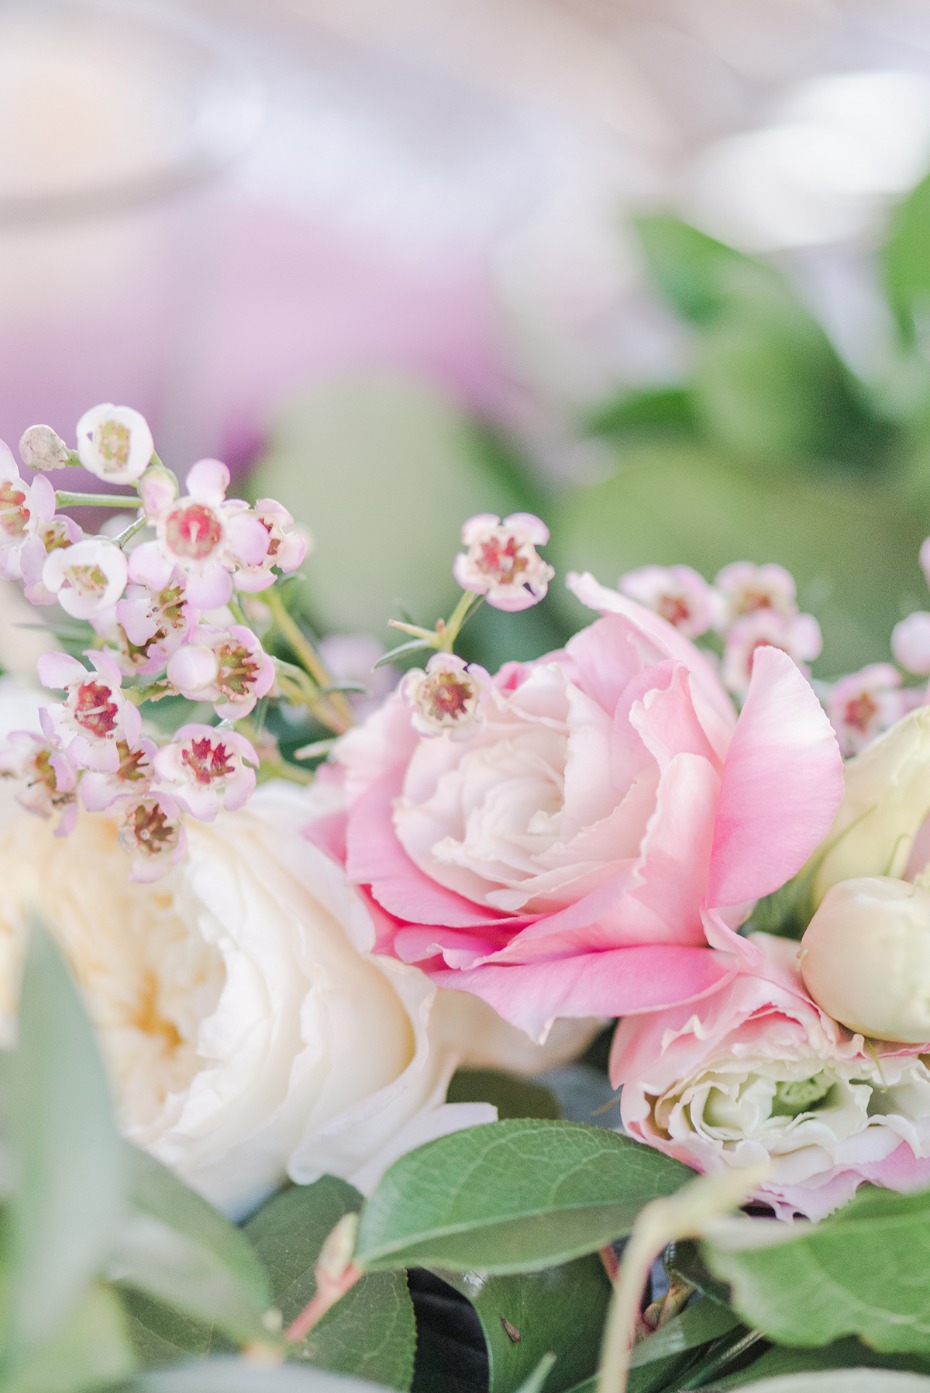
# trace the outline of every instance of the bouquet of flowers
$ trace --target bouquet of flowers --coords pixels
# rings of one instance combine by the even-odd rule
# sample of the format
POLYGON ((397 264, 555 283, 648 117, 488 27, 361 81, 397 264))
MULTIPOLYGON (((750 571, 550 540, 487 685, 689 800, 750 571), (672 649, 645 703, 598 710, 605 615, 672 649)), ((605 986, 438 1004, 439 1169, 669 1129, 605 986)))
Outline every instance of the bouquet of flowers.
POLYGON ((462 629, 482 603, 511 613, 535 606, 553 580, 544 522, 529 513, 468 519, 451 569, 462 593, 450 616, 431 625, 393 620, 404 640, 382 659, 395 678, 365 690, 331 670, 339 651, 304 623, 295 581, 309 541, 280 502, 229 498, 226 467, 203 459, 178 483, 136 411, 103 404, 79 421, 75 450, 46 425, 25 432, 20 465, 0 447, 0 573, 46 614, 38 691, 6 679, 0 693, 3 1054, 0 1058, 4 1389, 48 1393, 288 1393, 384 1388, 508 1393, 610 1393, 757 1386, 760 1393, 930 1389, 930 1294, 924 1254, 930 1183, 930 613, 912 613, 892 634, 893 659, 821 685, 808 678, 821 633, 782 567, 733 563, 710 583, 688 567, 640 567, 611 588, 582 573, 566 581, 591 618, 561 649, 490 672, 461 656, 462 629), (607 1067, 609 1108, 565 1121, 544 1089, 518 1082, 588 1049, 562 1085, 607 1067), (56 491, 46 472, 79 466, 119 492, 56 491), (72 516, 86 506, 118 518, 89 535, 72 516))

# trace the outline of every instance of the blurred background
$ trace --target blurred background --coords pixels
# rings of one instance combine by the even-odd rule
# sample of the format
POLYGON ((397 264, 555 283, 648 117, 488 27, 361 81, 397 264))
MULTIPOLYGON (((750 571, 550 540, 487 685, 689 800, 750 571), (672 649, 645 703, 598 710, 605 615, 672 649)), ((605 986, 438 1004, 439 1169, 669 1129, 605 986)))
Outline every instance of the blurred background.
MULTIPOLYGON (((136 406, 150 419, 161 456, 179 472, 203 454, 223 457, 254 493, 278 495, 315 534, 303 608, 321 630, 377 632, 399 611, 431 625, 454 597, 449 571, 461 521, 473 512, 530 508, 550 522, 554 563, 593 570, 604 583, 645 562, 692 564, 709 577, 730 560, 780 561, 793 570, 828 639, 819 669, 828 676, 887 656, 890 626, 910 609, 928 606, 916 550, 930 528, 930 188, 930 6, 923 0, 392 0, 0 0, 0 434, 13 448, 26 425, 45 420, 71 442, 80 412, 101 400, 136 406)), ((482 616, 473 644, 485 662, 542 651, 579 623, 581 614, 557 585, 544 605, 519 617, 482 616)))

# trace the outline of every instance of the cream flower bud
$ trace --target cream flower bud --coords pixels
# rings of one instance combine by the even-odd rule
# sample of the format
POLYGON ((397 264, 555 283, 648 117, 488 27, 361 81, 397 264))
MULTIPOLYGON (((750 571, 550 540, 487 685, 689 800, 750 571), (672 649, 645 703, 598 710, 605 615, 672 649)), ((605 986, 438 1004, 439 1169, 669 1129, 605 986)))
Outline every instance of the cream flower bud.
POLYGON ((847 880, 831 888, 808 926, 802 941, 800 964, 805 986, 822 1009, 849 1029, 877 1039, 912 1044, 930 1041, 930 889, 890 877, 872 876, 847 880))
POLYGON ((813 902, 816 906, 833 884, 860 876, 902 876, 907 865, 916 835, 930 813, 930 707, 923 706, 912 712, 845 765, 846 794, 824 843, 826 850, 814 875, 813 902))
POLYGON ((21 458, 25 466, 40 472, 55 470, 77 462, 72 452, 62 438, 48 425, 38 424, 29 427, 21 437, 19 447, 21 458))

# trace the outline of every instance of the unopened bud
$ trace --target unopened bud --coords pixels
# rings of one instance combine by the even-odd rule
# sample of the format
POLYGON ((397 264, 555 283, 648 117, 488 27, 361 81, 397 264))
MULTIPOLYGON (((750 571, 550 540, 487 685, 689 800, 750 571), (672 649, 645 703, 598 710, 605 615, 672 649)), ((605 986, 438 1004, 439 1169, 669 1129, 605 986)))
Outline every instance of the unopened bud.
POLYGON ((19 445, 20 455, 24 465, 39 472, 46 472, 79 463, 76 453, 70 450, 63 439, 48 425, 38 424, 29 427, 22 436, 19 445))
POLYGON ((874 876, 849 879, 830 888, 802 938, 800 966, 806 988, 819 1006, 841 1024, 868 1037, 907 1044, 930 1042, 930 889, 891 877, 874 876))

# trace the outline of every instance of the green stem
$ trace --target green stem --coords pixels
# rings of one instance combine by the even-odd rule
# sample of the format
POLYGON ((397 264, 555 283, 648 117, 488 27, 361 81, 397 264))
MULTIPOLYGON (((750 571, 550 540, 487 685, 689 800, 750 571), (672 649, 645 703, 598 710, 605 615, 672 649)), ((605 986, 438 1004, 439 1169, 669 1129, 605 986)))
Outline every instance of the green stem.
POLYGON ((143 512, 138 517, 118 534, 110 540, 116 545, 122 547, 136 535, 146 527, 148 520, 143 512))
POLYGON ((437 647, 438 651, 451 654, 459 634, 466 621, 482 602, 483 597, 468 591, 463 591, 458 603, 447 621, 439 621, 436 631, 437 647))
POLYGON ((138 507, 138 497, 134 495, 95 494, 57 490, 56 495, 56 506, 60 508, 86 506, 120 508, 126 511, 135 511, 138 507))
MULTIPOLYGON (((281 594, 273 587, 261 595, 270 610, 276 627, 300 661, 305 671, 321 691, 333 686, 333 680, 312 644, 285 607, 281 594)), ((339 735, 353 724, 352 708, 346 698, 339 692, 332 692, 322 699, 330 714, 324 722, 339 735)))

